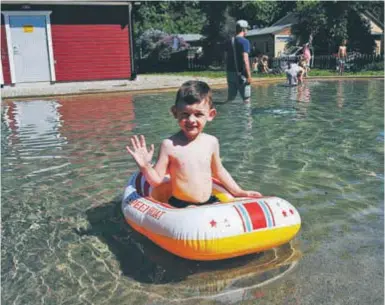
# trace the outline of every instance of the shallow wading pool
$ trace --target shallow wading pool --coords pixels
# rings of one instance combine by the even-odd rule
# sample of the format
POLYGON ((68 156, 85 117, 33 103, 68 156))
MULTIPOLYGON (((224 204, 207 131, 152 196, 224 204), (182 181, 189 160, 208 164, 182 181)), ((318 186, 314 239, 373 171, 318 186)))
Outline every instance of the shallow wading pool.
MULTIPOLYGON (((230 104, 217 104, 218 116, 205 130, 220 139, 223 163, 236 180, 244 187, 284 198, 293 204, 301 214, 302 226, 300 233, 290 244, 259 254, 215 262, 193 262, 171 255, 136 233, 125 223, 120 210, 120 202, 127 179, 137 168, 124 149, 131 134, 145 134, 148 142, 159 146, 161 140, 176 131, 177 125, 169 111, 176 93, 87 95, 46 99, 5 101, 2 106, 2 241, 1 256, 2 304, 234 304, 383 304, 384 286, 383 234, 384 224, 384 80, 309 81, 300 87, 289 88, 277 83, 253 86, 251 105, 244 105, 239 98, 230 104)), ((213 101, 220 103, 226 99, 226 89, 216 89, 213 101)))

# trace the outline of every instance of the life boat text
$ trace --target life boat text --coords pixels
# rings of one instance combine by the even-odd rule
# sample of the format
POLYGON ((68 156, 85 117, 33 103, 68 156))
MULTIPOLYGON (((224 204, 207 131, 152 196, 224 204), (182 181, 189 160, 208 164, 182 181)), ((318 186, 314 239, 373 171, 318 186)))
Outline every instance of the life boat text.
POLYGON ((160 219, 165 212, 158 209, 154 207, 150 207, 150 206, 138 200, 133 200, 130 205, 135 209, 142 213, 145 213, 152 217, 156 219, 160 219))

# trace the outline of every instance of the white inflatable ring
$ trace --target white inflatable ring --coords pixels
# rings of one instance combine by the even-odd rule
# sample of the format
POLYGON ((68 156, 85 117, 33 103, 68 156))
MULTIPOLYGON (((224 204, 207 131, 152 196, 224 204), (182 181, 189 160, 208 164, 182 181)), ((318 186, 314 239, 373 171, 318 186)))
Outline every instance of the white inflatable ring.
POLYGON ((286 200, 276 197, 246 198, 235 198, 213 178, 213 193, 221 202, 208 205, 190 207, 181 209, 175 208, 166 203, 171 195, 171 189, 168 176, 160 186, 152 189, 141 173, 135 173, 130 178, 125 190, 122 202, 122 210, 126 220, 129 225, 161 247, 174 254, 188 259, 199 260, 218 260, 263 251, 286 243, 293 239, 301 227, 301 220, 298 211, 286 200))

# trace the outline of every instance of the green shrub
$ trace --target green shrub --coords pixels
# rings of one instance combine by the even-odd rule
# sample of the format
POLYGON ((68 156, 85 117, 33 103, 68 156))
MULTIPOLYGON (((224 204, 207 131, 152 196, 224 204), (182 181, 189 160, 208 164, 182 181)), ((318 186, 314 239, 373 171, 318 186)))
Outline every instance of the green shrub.
POLYGON ((369 71, 367 70, 374 71, 384 71, 384 62, 374 62, 370 63, 364 66, 363 70, 369 71))

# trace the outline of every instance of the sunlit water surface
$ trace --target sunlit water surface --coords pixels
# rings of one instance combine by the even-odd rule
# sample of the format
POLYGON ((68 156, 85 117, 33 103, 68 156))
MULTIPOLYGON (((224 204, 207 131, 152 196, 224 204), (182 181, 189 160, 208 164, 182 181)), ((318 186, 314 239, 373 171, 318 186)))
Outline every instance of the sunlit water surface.
MULTIPOLYGON (((251 106, 246 106, 239 100, 226 104, 217 104, 218 116, 205 130, 220 139, 223 163, 236 180, 244 187, 285 198, 298 208, 303 222, 301 231, 291 243, 263 253, 218 262, 192 262, 171 255, 136 233, 124 222, 120 210, 120 202, 126 181, 136 167, 124 149, 129 137, 134 134, 145 134, 149 143, 158 143, 178 129, 169 111, 176 93, 88 95, 27 101, 8 101, 2 104, 2 241, 1 256, 2 304, 236 304, 383 304, 383 269, 384 123, 384 85, 382 80, 365 81, 310 81, 301 87, 289 88, 279 84, 254 86, 251 106)), ((214 101, 218 103, 226 99, 226 90, 214 90, 214 101)))

